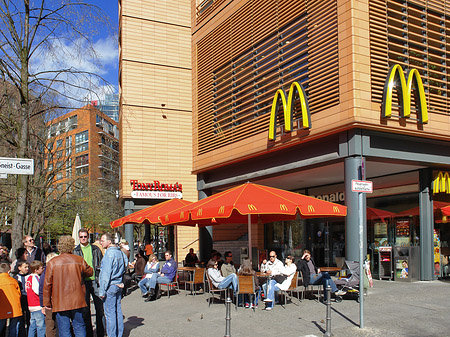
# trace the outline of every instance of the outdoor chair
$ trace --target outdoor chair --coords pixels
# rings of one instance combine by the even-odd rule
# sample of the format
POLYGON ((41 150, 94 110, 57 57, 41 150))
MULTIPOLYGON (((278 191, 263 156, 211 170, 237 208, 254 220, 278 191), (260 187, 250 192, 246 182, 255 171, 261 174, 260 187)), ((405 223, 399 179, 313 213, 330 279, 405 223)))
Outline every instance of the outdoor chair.
POLYGON ((178 270, 173 281, 169 283, 163 283, 158 285, 162 288, 163 286, 167 287, 167 294, 169 299, 170 297, 170 291, 172 290, 176 290, 178 294, 179 292, 179 281, 178 270))
POLYGON ((191 277, 190 280, 185 282, 186 295, 187 297, 187 285, 189 285, 191 292, 191 296, 193 293, 194 297, 196 294, 196 290, 195 286, 198 285, 203 285, 203 289, 204 287, 204 280, 205 268, 195 268, 191 277))
POLYGON ((237 310, 239 299, 239 295, 249 295, 250 297, 250 301, 253 305, 253 311, 255 311, 256 299, 257 293, 256 295, 254 275, 253 277, 252 275, 246 276, 242 275, 238 275, 238 289, 237 296, 235 296, 235 306, 236 310, 237 310))
POLYGON ((222 294, 225 296, 226 296, 228 288, 223 289, 219 289, 217 288, 213 285, 207 272, 205 272, 208 288, 208 290, 211 296, 209 297, 208 302, 209 300, 209 305, 207 306, 210 306, 211 302, 211 298, 213 302, 215 298, 214 294, 218 293, 219 295, 219 300, 222 294))
MULTIPOLYGON (((300 288, 299 289, 298 282, 298 272, 299 271, 295 272, 294 277, 292 278, 290 287, 285 291, 286 290, 280 290, 280 295, 283 295, 284 299, 284 304, 283 309, 286 304, 288 298, 293 303, 298 306, 298 304, 293 302, 292 299, 293 293, 296 292, 298 293, 300 288), (289 292, 291 292, 291 295, 289 295, 289 292)), ((298 294, 297 296, 298 299, 298 294)))
POLYGON ((304 280, 303 273, 302 276, 302 280, 304 289, 302 293, 302 301, 305 297, 305 292, 307 291, 311 291, 311 293, 314 297, 315 300, 318 301, 320 297, 320 290, 322 286, 322 284, 309 284, 308 286, 304 286, 304 284, 305 284, 303 280, 304 280), (314 287, 318 287, 317 288, 318 297, 314 296, 314 287))

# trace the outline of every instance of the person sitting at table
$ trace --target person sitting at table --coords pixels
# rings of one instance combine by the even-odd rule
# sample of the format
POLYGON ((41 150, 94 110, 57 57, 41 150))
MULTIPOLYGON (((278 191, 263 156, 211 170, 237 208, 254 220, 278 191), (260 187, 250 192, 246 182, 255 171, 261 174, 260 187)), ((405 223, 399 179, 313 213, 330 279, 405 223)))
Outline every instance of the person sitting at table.
POLYGON ((272 275, 272 277, 267 284, 265 291, 266 297, 264 300, 266 306, 265 310, 272 310, 274 305, 274 299, 276 291, 285 290, 289 289, 291 283, 296 271, 297 271, 297 267, 294 263, 294 256, 288 255, 285 260, 285 266, 282 267, 280 274, 272 275))
POLYGON ((256 272, 253 270, 252 265, 250 259, 244 259, 242 264, 238 271, 237 275, 249 276, 253 276, 255 290, 256 296, 254 303, 250 303, 249 295, 248 294, 244 294, 245 309, 246 308, 254 308, 252 307, 258 308, 258 300, 260 295, 261 289, 259 283, 259 281, 256 275, 256 272))
POLYGON ((310 284, 322 284, 324 289, 324 302, 328 298, 325 289, 329 284, 331 288, 331 292, 337 295, 342 295, 346 293, 338 290, 336 285, 327 272, 321 272, 319 267, 317 268, 311 256, 310 251, 305 249, 302 257, 298 265, 298 269, 302 272, 303 280, 303 284, 305 288, 310 284))
POLYGON ((269 260, 268 262, 265 258, 262 262, 260 269, 261 272, 269 274, 274 275, 280 274, 283 267, 283 263, 278 259, 275 251, 271 251, 269 254, 269 260))
POLYGON ((236 274, 231 274, 226 277, 222 276, 218 268, 218 262, 216 261, 210 260, 207 265, 207 269, 208 275, 212 283, 216 288, 221 289, 227 289, 225 288, 233 289, 234 294, 236 294, 238 290, 238 279, 236 274))
POLYGON ((163 266, 160 272, 153 274, 149 281, 149 295, 145 301, 151 301, 160 296, 159 287, 158 289, 158 293, 155 292, 155 287, 156 289, 157 284, 166 284, 172 282, 176 276, 177 272, 177 262, 173 259, 171 250, 167 250, 165 253, 165 257, 166 261, 163 266))
POLYGON ((220 269, 222 274, 222 276, 226 277, 231 274, 236 274, 236 270, 233 264, 231 251, 227 251, 224 253, 225 259, 225 260, 220 269))
POLYGON ((140 279, 144 274, 145 267, 147 262, 147 258, 145 255, 144 251, 140 249, 137 253, 136 256, 136 258, 133 265, 134 265, 134 277, 138 279, 140 279))
POLYGON ((191 267, 195 267, 196 263, 200 262, 197 256, 194 252, 194 249, 192 248, 190 248, 189 253, 186 255, 185 260, 185 266, 191 267))
POLYGON ((139 281, 138 285, 141 291, 142 295, 142 297, 148 297, 150 294, 149 288, 150 286, 150 278, 155 274, 159 272, 160 265, 159 262, 154 254, 150 254, 149 259, 145 266, 144 271, 144 277, 139 281))

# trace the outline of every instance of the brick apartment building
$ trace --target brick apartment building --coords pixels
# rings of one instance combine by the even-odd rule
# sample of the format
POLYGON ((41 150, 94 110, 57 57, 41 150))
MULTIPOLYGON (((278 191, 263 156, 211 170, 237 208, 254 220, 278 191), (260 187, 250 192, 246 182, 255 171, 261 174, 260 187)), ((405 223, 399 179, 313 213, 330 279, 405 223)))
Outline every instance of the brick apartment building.
POLYGON ((50 191, 62 192, 67 190, 68 196, 75 191, 74 186, 82 194, 86 187, 98 184, 98 187, 116 195, 118 189, 119 173, 119 140, 118 123, 113 120, 92 105, 88 105, 51 120, 48 124, 48 152, 46 162, 47 171, 55 171, 54 186, 50 191))

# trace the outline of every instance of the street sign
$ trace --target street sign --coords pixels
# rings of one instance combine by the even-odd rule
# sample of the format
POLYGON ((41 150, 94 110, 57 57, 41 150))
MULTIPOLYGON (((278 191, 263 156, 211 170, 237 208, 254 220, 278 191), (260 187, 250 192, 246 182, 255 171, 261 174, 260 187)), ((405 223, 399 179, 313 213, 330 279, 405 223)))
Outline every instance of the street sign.
POLYGON ((15 174, 30 175, 34 174, 34 160, 25 158, 10 158, 0 157, 0 174, 15 174))
POLYGON ((5 173, 0 173, 0 179, 7 179, 7 174, 5 173))
POLYGON ((352 180, 352 191, 355 192, 369 193, 373 193, 373 183, 374 182, 370 181, 352 180))

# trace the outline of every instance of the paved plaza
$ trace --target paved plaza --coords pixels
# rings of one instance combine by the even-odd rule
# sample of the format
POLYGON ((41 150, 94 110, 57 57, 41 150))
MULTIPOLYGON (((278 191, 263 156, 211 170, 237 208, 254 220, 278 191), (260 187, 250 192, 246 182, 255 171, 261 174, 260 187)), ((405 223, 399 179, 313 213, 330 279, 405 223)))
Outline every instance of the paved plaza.
MULTIPOLYGON (((450 336, 449 314, 450 310, 450 283, 445 281, 416 282, 410 283, 383 281, 374 280, 374 288, 369 289, 365 301, 364 319, 365 329, 359 329, 359 304, 353 299, 345 299, 340 303, 332 302, 332 318, 331 329, 333 336, 450 336)), ((164 296, 154 302, 144 302, 139 289, 135 289, 132 293, 123 299, 122 304, 125 321, 125 336, 135 336, 208 337, 225 335, 225 305, 218 301, 208 307, 208 293, 195 296, 187 295, 184 290, 169 297, 164 296)), ((326 328, 326 306, 310 298, 300 302, 294 298, 293 303, 288 302, 285 308, 277 304, 273 311, 265 311, 263 302, 255 312, 241 307, 236 311, 233 303, 231 314, 231 336, 322 336, 326 328)))

